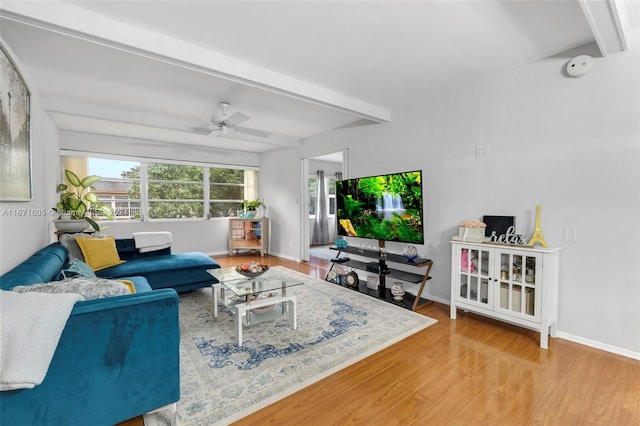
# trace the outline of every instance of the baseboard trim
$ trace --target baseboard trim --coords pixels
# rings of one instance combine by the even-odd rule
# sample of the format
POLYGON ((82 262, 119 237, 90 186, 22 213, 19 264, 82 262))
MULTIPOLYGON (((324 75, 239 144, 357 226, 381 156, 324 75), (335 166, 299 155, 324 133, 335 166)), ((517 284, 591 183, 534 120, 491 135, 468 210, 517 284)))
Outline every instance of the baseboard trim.
POLYGON ((229 252, 227 251, 219 251, 217 252, 207 252, 206 254, 211 257, 218 256, 224 256, 229 255, 229 252))
POLYGON ((300 259, 293 256, 288 255, 274 252, 269 252, 268 254, 272 256, 274 256, 286 259, 291 261, 300 262, 300 259))
MULTIPOLYGON (((425 299, 429 301, 432 301, 446 305, 450 305, 450 301, 448 299, 444 299, 427 294, 423 293, 421 297, 423 299, 425 299)), ((415 297, 417 293, 417 288, 415 289, 407 289, 407 292, 411 294, 411 295, 415 297)))
POLYGON ((573 335, 562 331, 558 331, 558 338, 560 338, 597 349, 623 356, 637 360, 640 360, 640 352, 636 352, 626 349, 607 344, 597 341, 578 336, 573 335))
MULTIPOLYGON (((269 255, 282 258, 288 260, 294 261, 296 262, 300 262, 300 259, 293 256, 277 253, 272 252, 268 252, 269 255)), ((219 251, 217 252, 208 252, 206 253, 207 255, 212 257, 219 256, 225 256, 230 255, 230 251, 219 251)))
MULTIPOLYGON (((602 350, 607 352, 637 360, 640 360, 640 352, 636 352, 626 349, 607 344, 597 341, 563 332, 559 330, 556 337, 596 349, 602 350)), ((430 300, 438 301, 442 303, 450 306, 450 300, 439 300, 428 295, 424 297, 430 300)))

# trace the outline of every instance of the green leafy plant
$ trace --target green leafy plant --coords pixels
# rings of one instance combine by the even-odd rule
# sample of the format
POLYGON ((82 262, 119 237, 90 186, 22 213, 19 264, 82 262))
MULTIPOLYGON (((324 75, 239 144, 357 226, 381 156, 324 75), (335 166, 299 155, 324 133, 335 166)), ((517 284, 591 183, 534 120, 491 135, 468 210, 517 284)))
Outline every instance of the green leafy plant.
POLYGON ((255 210, 259 207, 264 205, 264 203, 263 203, 258 199, 251 201, 244 199, 246 200, 242 200, 243 206, 246 211, 250 211, 255 210))
POLYGON ((90 191, 92 185, 99 181, 102 177, 95 175, 87 176, 81 179, 73 172, 69 170, 65 170, 65 175, 69 185, 63 183, 57 185, 57 191, 60 195, 60 200, 53 209, 58 213, 58 219, 60 219, 65 215, 69 215, 70 219, 75 220, 86 220, 96 231, 100 231, 100 227, 96 221, 91 216, 96 213, 100 216, 112 220, 114 216, 113 211, 109 206, 99 203, 97 195, 90 191))

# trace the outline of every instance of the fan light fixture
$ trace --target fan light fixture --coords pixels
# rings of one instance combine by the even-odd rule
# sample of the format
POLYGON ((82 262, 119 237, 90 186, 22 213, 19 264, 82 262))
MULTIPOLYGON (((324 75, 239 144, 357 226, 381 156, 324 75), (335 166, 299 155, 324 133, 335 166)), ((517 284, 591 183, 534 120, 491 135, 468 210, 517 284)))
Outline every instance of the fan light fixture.
POLYGON ((223 116, 225 116, 227 115, 227 111, 230 106, 231 105, 227 102, 219 102, 218 105, 221 110, 222 110, 223 116))
POLYGON ((211 135, 215 134, 238 138, 235 134, 247 134, 255 137, 264 138, 269 138, 272 133, 241 127, 237 125, 250 119, 250 117, 240 112, 236 112, 230 116, 228 115, 228 111, 231 106, 229 102, 219 102, 218 104, 221 114, 212 116, 211 121, 213 128, 210 125, 206 128, 192 128, 197 133, 211 135))

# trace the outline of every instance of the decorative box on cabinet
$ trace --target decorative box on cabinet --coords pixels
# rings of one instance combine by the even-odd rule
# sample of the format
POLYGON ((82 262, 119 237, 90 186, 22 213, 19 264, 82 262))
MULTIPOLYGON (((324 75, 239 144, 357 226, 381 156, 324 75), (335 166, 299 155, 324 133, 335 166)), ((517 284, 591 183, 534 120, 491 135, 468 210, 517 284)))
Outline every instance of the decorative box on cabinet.
POLYGON ((269 218, 253 219, 229 218, 229 250, 230 254, 239 253, 239 250, 259 250, 262 256, 268 252, 269 232, 269 218))
POLYGON ((455 319, 458 308, 535 330, 540 332, 540 347, 548 349, 548 336, 556 337, 557 331, 558 290, 559 272, 559 248, 549 249, 452 241, 452 274, 450 318, 455 319))

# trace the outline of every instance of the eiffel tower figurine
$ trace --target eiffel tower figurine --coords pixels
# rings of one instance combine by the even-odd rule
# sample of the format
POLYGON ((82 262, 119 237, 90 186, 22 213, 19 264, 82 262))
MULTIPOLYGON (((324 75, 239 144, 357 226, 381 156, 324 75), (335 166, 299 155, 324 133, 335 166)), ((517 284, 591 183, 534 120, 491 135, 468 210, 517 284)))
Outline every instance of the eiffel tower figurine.
POLYGON ((536 243, 540 243, 544 249, 548 247, 548 246, 543 236, 540 223, 540 213, 541 209, 540 205, 536 205, 536 211, 535 228, 532 236, 528 243, 528 244, 532 246, 536 243))

